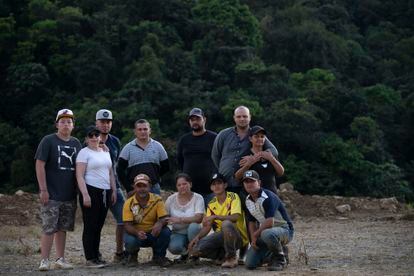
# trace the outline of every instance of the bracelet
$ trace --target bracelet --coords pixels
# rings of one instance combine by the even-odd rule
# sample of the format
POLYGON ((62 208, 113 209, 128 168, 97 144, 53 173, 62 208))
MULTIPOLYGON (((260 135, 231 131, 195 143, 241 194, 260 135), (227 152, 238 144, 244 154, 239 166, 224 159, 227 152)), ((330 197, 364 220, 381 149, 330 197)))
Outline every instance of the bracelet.
POLYGON ((46 189, 41 189, 40 192, 48 191, 46 189))

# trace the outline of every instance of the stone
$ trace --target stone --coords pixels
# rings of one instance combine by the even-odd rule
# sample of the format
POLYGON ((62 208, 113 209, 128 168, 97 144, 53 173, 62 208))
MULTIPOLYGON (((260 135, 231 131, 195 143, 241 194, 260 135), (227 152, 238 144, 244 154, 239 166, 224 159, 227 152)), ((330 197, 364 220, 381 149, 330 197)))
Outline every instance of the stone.
POLYGON ((351 206, 349 204, 345 204, 343 205, 339 205, 335 207, 338 212, 342 214, 346 212, 352 211, 351 210, 351 206))
POLYGON ((294 187, 291 183, 287 182, 283 183, 282 183, 279 188, 279 190, 283 192, 284 191, 294 191, 294 187))
POLYGON ((390 197, 392 198, 386 198, 380 199, 380 205, 381 209, 385 209, 390 211, 395 212, 397 211, 399 202, 398 201, 395 197, 390 197))
POLYGON ((20 190, 19 190, 15 192, 15 195, 20 196, 24 195, 26 193, 24 191, 20 190))

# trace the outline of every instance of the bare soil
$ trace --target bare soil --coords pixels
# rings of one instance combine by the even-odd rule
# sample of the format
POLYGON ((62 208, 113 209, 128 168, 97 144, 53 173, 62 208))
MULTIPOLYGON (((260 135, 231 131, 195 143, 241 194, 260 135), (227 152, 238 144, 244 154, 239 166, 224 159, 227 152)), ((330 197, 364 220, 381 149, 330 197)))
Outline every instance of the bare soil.
MULTIPOLYGON (((268 272, 265 267, 258 268, 254 273, 269 275, 414 275, 414 214, 412 210, 392 199, 352 198, 329 196, 305 196, 291 190, 282 190, 280 196, 285 202, 294 221, 295 231, 294 240, 289 244, 290 254, 290 265, 282 272, 268 272), (336 206, 349 205, 344 211, 338 211, 336 206)), ((40 258, 39 240, 40 228, 38 195, 19 193, 19 195, 0 195, 0 274, 11 275, 19 274, 50 275, 192 275, 249 275, 253 273, 242 266, 232 269, 223 269, 204 259, 199 266, 176 265, 166 268, 161 268, 147 263, 151 257, 151 250, 143 249, 139 256, 140 266, 131 268, 120 265, 111 265, 103 269, 88 269, 83 267, 84 261, 81 237, 82 227, 79 211, 75 231, 67 234, 66 258, 76 266, 74 270, 67 271, 57 270, 46 272, 37 271, 40 258)), ((101 245, 101 251, 106 261, 111 261, 115 248, 114 234, 116 225, 110 213, 103 230, 101 245)), ((176 257, 169 254, 166 256, 172 259, 176 257)))

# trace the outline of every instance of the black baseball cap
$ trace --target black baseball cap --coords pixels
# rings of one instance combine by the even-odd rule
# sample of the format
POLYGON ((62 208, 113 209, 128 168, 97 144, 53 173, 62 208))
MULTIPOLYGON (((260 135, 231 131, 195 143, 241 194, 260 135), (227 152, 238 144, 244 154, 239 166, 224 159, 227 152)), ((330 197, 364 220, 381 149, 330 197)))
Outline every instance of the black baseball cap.
POLYGON ((260 180, 259 174, 254 170, 250 170, 246 171, 243 175, 241 182, 242 180, 242 182, 247 179, 260 180))
POLYGON ((249 132, 249 136, 252 136, 260 132, 262 132, 266 135, 267 133, 265 129, 262 127, 257 125, 252 127, 251 128, 249 132))
POLYGON ((99 134, 101 133, 100 130, 93 125, 91 125, 85 128, 85 137, 89 135, 90 134, 95 133, 99 134))
POLYGON ((226 182, 225 179, 225 178, 222 174, 218 173, 214 173, 211 178, 210 183, 211 186, 216 180, 220 180, 224 183, 226 182))
POLYGON ((193 108, 189 113, 188 118, 192 117, 193 116, 202 117, 200 118, 204 117, 204 111, 203 113, 202 109, 198 108, 193 108))

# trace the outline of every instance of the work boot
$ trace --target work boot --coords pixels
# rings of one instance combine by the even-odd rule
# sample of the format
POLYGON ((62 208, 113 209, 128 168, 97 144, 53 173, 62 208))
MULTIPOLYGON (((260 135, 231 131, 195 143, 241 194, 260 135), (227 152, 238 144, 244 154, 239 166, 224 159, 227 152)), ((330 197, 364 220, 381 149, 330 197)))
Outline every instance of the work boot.
POLYGON ((127 262, 127 266, 131 266, 130 267, 138 265, 137 256, 138 258, 138 252, 134 252, 136 253, 129 253, 127 262))

